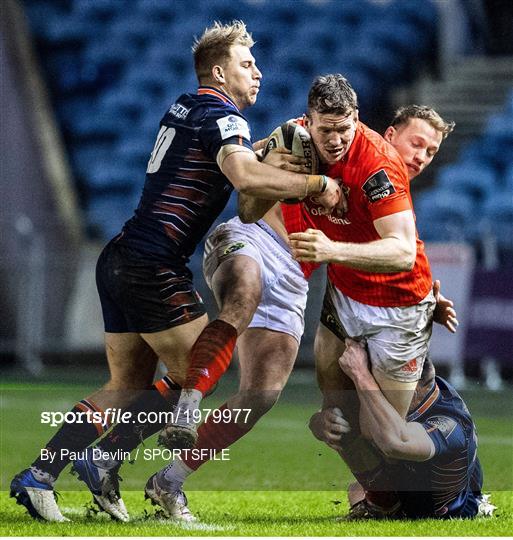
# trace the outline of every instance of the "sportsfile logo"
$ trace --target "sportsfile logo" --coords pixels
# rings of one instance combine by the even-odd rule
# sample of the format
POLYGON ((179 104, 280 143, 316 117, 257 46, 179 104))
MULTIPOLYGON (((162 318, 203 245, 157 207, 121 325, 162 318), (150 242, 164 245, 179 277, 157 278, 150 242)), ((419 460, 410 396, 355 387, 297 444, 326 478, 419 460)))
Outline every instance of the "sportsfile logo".
POLYGON ((150 424, 174 424, 178 417, 185 415, 187 422, 194 422, 198 424, 208 419, 215 424, 228 423, 247 423, 251 409, 197 409, 190 411, 177 409, 173 411, 141 411, 136 414, 116 408, 108 408, 104 411, 69 411, 65 412, 57 411, 45 411, 41 413, 41 423, 56 427, 64 423, 71 424, 83 424, 87 423, 98 424, 106 424, 110 425, 119 423, 150 424))

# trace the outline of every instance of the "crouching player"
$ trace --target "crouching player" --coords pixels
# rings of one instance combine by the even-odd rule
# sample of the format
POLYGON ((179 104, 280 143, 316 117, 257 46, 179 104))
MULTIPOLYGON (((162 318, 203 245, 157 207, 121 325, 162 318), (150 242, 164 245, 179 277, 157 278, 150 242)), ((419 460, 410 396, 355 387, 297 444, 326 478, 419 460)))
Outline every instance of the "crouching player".
MULTIPOLYGON (((360 429, 385 457, 379 470, 373 472, 381 485, 388 485, 390 490, 388 494, 389 509, 377 508, 358 483, 352 486, 349 495, 351 507, 350 517, 363 519, 376 517, 433 518, 470 518, 480 515, 491 515, 495 508, 482 493, 482 473, 477 453, 477 437, 474 423, 464 402, 451 385, 441 377, 435 376, 432 364, 428 361, 406 419, 401 416, 385 397, 369 369, 368 355, 362 343, 347 339, 345 352, 338 361, 343 371, 354 383, 360 403, 360 429)), ((335 447, 342 434, 352 429, 338 408, 323 411, 313 416, 310 425, 315 436, 335 447)))

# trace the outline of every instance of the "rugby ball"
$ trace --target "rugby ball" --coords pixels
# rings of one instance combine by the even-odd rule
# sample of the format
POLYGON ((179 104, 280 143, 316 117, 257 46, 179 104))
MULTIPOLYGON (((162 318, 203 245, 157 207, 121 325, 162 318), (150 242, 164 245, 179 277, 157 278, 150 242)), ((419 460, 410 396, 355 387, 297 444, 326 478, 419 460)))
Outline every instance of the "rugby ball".
POLYGON ((307 161, 306 165, 309 170, 309 174, 318 174, 319 168, 319 159, 312 141, 310 135, 305 128, 292 122, 286 122, 274 130, 268 137, 263 153, 264 157, 272 150, 278 147, 284 147, 291 151, 293 155, 304 157, 307 161))

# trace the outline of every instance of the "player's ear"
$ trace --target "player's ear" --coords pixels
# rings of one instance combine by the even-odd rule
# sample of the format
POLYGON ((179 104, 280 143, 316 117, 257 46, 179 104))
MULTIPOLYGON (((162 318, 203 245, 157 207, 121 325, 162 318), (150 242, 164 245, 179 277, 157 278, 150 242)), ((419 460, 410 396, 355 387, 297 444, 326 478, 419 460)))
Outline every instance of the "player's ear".
POLYGON ((213 78, 216 83, 223 84, 226 82, 224 76, 224 72, 222 67, 218 65, 216 65, 212 68, 212 72, 213 78))
POLYGON ((388 126, 383 136, 386 141, 390 143, 392 142, 395 131, 396 131, 394 127, 392 126, 388 126))

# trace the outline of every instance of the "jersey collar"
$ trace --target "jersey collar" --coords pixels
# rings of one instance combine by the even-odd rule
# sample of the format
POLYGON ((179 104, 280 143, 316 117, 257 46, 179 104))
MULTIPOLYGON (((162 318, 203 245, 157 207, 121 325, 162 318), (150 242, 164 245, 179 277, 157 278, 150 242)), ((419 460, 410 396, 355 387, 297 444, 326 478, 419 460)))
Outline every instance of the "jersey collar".
POLYGON ((417 420, 421 416, 428 411, 431 407, 437 400, 440 394, 440 390, 435 380, 432 387, 426 396, 417 408, 417 409, 408 415, 407 414, 406 421, 409 422, 413 422, 417 420))
POLYGON ((239 110, 235 104, 228 96, 219 90, 215 88, 207 86, 199 86, 197 93, 199 95, 204 95, 206 94, 214 96, 221 100, 223 103, 227 103, 234 107, 238 112, 239 110))

